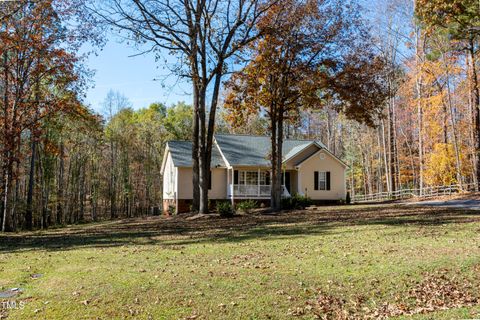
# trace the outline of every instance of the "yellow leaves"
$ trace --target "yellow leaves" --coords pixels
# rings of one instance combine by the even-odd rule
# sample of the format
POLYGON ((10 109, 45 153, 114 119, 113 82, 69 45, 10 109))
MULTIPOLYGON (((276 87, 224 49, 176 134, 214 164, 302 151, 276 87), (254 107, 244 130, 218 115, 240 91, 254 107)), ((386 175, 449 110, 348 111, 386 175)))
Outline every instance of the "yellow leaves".
POLYGON ((427 155, 426 164, 426 169, 424 173, 425 182, 430 185, 448 185, 457 183, 456 174, 456 162, 454 148, 452 144, 439 143, 435 144, 432 152, 427 155))

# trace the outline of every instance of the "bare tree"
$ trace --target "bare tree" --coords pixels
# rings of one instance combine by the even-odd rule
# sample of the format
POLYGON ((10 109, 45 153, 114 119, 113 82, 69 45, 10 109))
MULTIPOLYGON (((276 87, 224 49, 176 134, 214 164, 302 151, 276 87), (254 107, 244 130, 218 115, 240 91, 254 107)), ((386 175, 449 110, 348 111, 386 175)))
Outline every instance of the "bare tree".
POLYGON ((141 53, 154 53, 160 60, 167 53, 176 57, 176 64, 168 66, 173 74, 189 80, 192 84, 194 113, 192 154, 193 168, 193 208, 203 212, 208 212, 208 184, 214 129, 215 116, 222 77, 234 67, 233 63, 228 65, 232 57, 238 56, 242 48, 258 36, 256 22, 270 6, 270 0, 152 0, 147 2, 138 0, 109 0, 100 6, 92 5, 92 9, 109 25, 119 30, 122 37, 134 42, 141 53))

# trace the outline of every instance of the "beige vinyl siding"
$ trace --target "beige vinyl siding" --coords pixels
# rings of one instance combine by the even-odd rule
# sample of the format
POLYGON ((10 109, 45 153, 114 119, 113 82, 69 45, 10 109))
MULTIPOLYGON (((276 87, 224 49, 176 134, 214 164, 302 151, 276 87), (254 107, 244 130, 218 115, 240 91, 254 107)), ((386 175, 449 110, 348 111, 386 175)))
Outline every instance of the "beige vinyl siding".
POLYGON ((176 179, 177 181, 176 174, 177 168, 174 166, 171 154, 172 153, 168 152, 163 173, 163 199, 175 199, 175 193, 177 189, 176 186, 176 179))
POLYGON ((322 150, 312 156, 299 165, 299 169, 298 174, 300 186, 299 191, 314 200, 334 200, 345 199, 346 195, 345 174, 345 166, 327 152, 322 150), (314 190, 314 171, 323 172, 330 172, 330 190, 314 190))
MULTIPOLYGON (((227 170, 224 168, 211 168, 212 173, 211 190, 209 190, 209 199, 225 199, 227 196, 227 170)), ((192 168, 178 168, 178 199, 193 199, 192 174, 192 168)))

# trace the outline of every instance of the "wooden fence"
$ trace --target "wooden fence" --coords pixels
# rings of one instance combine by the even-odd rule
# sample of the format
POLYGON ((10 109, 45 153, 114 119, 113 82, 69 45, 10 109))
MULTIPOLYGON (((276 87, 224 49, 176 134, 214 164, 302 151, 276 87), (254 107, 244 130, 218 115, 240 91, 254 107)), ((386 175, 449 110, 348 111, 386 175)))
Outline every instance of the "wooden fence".
POLYGON ((365 195, 361 194, 354 195, 352 198, 352 202, 356 203, 371 202, 381 202, 386 201, 407 199, 412 198, 416 198, 420 199, 453 194, 462 191, 477 191, 477 185, 472 183, 473 184, 469 184, 442 186, 435 186, 425 187, 421 190, 417 188, 415 189, 404 189, 391 192, 382 192, 370 194, 365 195))

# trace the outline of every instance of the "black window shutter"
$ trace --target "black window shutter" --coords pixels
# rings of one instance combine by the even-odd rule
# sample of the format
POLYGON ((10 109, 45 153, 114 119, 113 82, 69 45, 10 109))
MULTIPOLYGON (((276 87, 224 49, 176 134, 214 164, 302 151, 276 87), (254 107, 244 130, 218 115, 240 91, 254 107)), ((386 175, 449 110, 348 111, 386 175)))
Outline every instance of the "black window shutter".
POLYGON ((239 181, 238 177, 239 178, 238 174, 238 170, 234 170, 234 184, 238 184, 238 179, 239 181))
POLYGON ((270 172, 267 171, 265 174, 265 181, 266 185, 270 185, 270 172))
POLYGON ((314 173, 314 190, 318 190, 319 188, 319 173, 320 172, 316 171, 314 173))
POLYGON ((326 190, 331 190, 330 183, 330 172, 326 172, 326 190))
POLYGON ((210 169, 209 174, 208 189, 211 190, 212 182, 212 172, 210 169))

